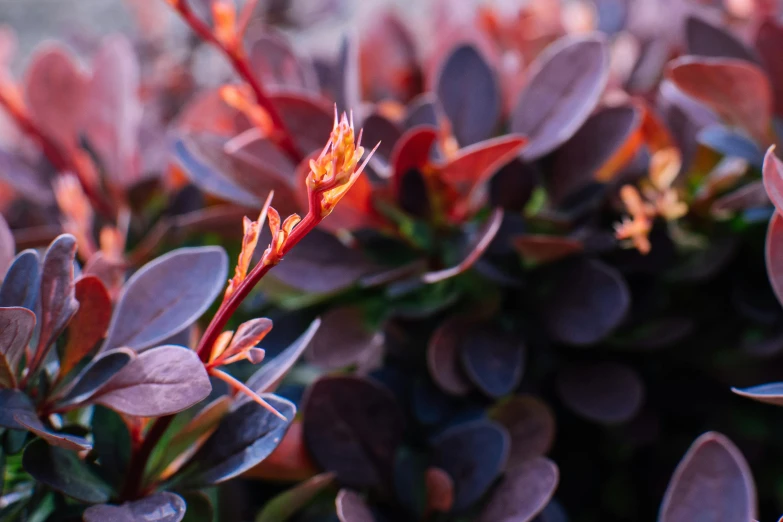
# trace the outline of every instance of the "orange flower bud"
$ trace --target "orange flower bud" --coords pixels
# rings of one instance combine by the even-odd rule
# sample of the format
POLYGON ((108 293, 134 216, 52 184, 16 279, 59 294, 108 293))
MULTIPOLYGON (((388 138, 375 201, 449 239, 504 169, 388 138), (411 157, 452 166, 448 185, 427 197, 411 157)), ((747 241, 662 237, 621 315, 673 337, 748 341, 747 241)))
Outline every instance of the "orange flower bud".
POLYGON ((212 5, 212 12, 214 23, 214 31, 216 39, 228 48, 235 48, 238 46, 237 19, 236 7, 233 0, 213 0, 212 5))

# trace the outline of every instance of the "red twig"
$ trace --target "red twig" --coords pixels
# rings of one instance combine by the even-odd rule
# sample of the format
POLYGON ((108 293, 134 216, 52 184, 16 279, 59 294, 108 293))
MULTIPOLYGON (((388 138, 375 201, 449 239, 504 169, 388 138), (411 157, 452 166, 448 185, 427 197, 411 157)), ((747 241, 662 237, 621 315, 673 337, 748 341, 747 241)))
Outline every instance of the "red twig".
POLYGON ((83 190, 95 209, 105 217, 114 220, 114 212, 111 207, 95 189, 88 180, 76 161, 68 155, 63 153, 59 146, 47 137, 30 118, 8 99, 5 93, 0 88, 0 104, 13 119, 19 128, 32 139, 37 142, 50 162, 59 173, 71 172, 77 177, 83 190))
POLYGON ((253 73, 246 55, 243 51, 240 44, 235 48, 229 47, 219 40, 209 26, 197 17, 190 7, 187 0, 179 0, 172 4, 182 18, 201 39, 212 44, 222 51, 238 74, 251 88, 258 104, 267 112, 276 130, 271 137, 293 162, 297 164, 305 158, 295 144, 288 129, 279 112, 269 98, 263 86, 253 73))

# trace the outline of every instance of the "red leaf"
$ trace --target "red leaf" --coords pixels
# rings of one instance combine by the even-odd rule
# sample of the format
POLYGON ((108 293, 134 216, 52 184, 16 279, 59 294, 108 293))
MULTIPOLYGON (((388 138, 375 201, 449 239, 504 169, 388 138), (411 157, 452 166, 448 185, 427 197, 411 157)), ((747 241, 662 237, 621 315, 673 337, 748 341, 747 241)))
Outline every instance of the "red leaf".
POLYGON ((764 72, 757 66, 743 60, 718 58, 698 58, 685 56, 669 63, 666 74, 682 91, 708 106, 732 124, 741 127, 763 146, 771 142, 770 130, 773 100, 771 86, 764 72))
POLYGON ((768 227, 766 239, 766 261, 767 271, 770 282, 779 302, 783 303, 783 217, 780 213, 775 212, 768 227))
POLYGON ((393 183, 395 194, 397 194, 400 188, 403 175, 410 169, 422 169, 429 161, 430 151, 438 136, 437 131, 434 127, 424 126, 418 126, 406 132, 398 141, 392 153, 390 163, 392 167, 393 177, 393 183))
POLYGON ((425 479, 427 498, 427 509, 431 511, 446 513, 450 511, 454 501, 454 484, 452 479, 446 472, 439 468, 435 467, 431 467, 426 470, 425 479))
POLYGON ((763 182, 765 190, 770 199, 774 205, 778 213, 783 213, 783 163, 778 159, 774 153, 776 147, 772 146, 767 150, 764 160, 762 172, 763 172, 763 182))
POLYGON ((61 357, 59 373, 61 377, 69 373, 83 357, 87 355, 106 334, 111 319, 112 311, 111 299, 106 288, 97 276, 86 276, 79 279, 75 284, 75 296, 80 305, 69 325, 68 332, 68 340, 61 357))

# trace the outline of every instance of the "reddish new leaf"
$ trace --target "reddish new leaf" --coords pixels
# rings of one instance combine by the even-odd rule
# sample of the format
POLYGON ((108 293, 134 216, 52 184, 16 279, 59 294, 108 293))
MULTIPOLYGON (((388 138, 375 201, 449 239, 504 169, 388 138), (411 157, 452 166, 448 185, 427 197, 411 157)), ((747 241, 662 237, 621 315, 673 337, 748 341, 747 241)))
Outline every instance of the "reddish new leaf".
POLYGON ((479 522, 529 522, 547 506, 559 482, 559 469, 552 461, 543 457, 537 457, 509 470, 492 494, 486 506, 479 517, 479 522))
POLYGON ((756 494, 754 482, 748 465, 738 448, 724 435, 714 432, 708 432, 696 439, 678 465, 667 488, 658 517, 658 522, 692 522, 699 520, 714 522, 734 522, 756 519, 756 494))
POLYGON ((553 262, 583 251, 584 247, 580 241, 566 237, 544 235, 540 234, 532 235, 533 234, 513 238, 512 243, 516 250, 522 257, 525 261, 533 263, 546 263, 553 262))
POLYGON ((45 44, 34 53, 25 75, 24 86, 29 114, 35 122, 48 136, 57 141, 60 146, 70 148, 76 145, 88 100, 88 78, 77 64, 76 60, 66 48, 58 44, 45 44))
POLYGON ((429 511, 445 513, 449 512, 454 502, 454 484, 452 479, 446 472, 439 468, 435 467, 429 467, 425 473, 425 483, 427 495, 427 508, 429 511))
POLYGON ((211 390, 210 380, 197 354, 189 349, 172 345, 166 345, 145 351, 118 373, 93 397, 93 401, 124 414, 145 417, 155 417, 174 414, 195 404, 207 397, 211 390))
POLYGON ((761 56, 761 60, 769 77, 774 93, 774 98, 775 114, 779 116, 783 116, 783 61, 779 60, 780 54, 780 49, 783 48, 783 27, 772 18, 765 18, 760 25, 756 36, 755 45, 756 49, 761 56))
POLYGON ((71 371, 81 359, 87 355, 106 334, 111 318, 112 305, 110 296, 102 282, 96 276, 87 276, 79 279, 75 285, 75 297, 79 304, 79 308, 69 325, 68 341, 61 354, 59 371, 61 375, 65 375, 71 371))
POLYGON ((760 67, 743 60, 723 58, 699 58, 685 56, 670 62, 666 71, 667 76, 685 93, 703 103, 722 116, 731 124, 741 127, 763 147, 772 142, 770 129, 773 105, 772 90, 768 79, 760 67))
POLYGON ((421 169, 429 162, 430 152, 438 137, 437 131, 434 127, 426 126, 417 126, 404 133, 395 146, 391 156, 390 163, 392 167, 394 188, 399 200, 399 192, 401 187, 403 175, 412 169, 421 169))
POLYGON ((140 67, 131 42, 124 36, 117 34, 105 38, 93 60, 93 75, 88 87, 89 102, 85 106, 84 129, 90 144, 99 153, 101 161, 110 180, 122 187, 126 187, 137 181, 139 176, 138 140, 142 114, 142 106, 139 98, 140 80, 140 67))
POLYGON ((585 121, 595 107, 606 84, 609 71, 609 55, 604 40, 596 35, 583 36, 571 36, 562 38, 545 49, 530 67, 530 79, 519 97, 511 118, 510 126, 512 131, 526 136, 530 140, 523 154, 526 160, 534 160, 554 150, 571 137, 585 121))

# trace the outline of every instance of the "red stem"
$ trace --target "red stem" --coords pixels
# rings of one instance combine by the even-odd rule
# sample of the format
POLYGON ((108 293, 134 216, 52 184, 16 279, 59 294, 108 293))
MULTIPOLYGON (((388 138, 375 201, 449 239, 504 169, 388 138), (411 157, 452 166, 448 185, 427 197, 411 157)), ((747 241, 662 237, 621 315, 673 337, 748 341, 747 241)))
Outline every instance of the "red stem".
POLYGON ((105 201, 88 180, 76 161, 70 156, 63 153, 59 146, 47 137, 30 118, 8 99, 5 93, 0 88, 0 104, 10 115, 24 133, 37 142, 50 162, 59 173, 72 172, 77 178, 85 194, 90 200, 94 208, 106 218, 113 220, 114 213, 111 206, 105 201))
POLYGON ((262 85, 252 72, 249 61, 239 45, 234 48, 227 46, 217 38, 209 26, 197 17, 190 7, 187 0, 179 0, 174 6, 184 20, 201 39, 212 44, 221 50, 229 60, 237 73, 251 88, 258 104, 267 112, 274 126, 275 130, 271 136, 277 144, 295 164, 300 163, 304 158, 292 139, 291 134, 277 109, 271 101, 262 85))

